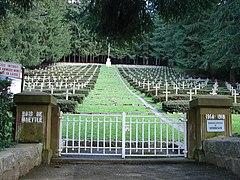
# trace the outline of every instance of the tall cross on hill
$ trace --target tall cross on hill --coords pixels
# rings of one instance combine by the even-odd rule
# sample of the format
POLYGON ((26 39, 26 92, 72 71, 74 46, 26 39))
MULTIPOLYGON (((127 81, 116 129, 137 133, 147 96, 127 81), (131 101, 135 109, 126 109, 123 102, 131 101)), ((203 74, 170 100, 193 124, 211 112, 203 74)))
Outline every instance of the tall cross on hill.
POLYGON ((111 66, 110 55, 110 42, 108 45, 108 57, 106 62, 106 66, 109 67, 111 66))
POLYGON ((108 58, 110 58, 110 42, 108 45, 108 58))

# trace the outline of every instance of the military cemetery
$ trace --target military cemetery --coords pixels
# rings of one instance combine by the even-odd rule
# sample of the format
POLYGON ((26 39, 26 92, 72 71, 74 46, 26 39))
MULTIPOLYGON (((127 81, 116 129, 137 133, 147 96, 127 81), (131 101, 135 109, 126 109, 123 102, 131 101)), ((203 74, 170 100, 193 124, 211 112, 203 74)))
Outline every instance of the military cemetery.
POLYGON ((0 17, 0 167, 0 180, 35 179, 200 179, 240 179, 240 57, 239 44, 240 4, 238 0, 226 1, 177 1, 167 0, 131 1, 111 0, 107 1, 91 0, 82 1, 74 0, 43 0, 39 1, 31 0, 20 1, 14 0, 0 1, 1 6, 0 17))

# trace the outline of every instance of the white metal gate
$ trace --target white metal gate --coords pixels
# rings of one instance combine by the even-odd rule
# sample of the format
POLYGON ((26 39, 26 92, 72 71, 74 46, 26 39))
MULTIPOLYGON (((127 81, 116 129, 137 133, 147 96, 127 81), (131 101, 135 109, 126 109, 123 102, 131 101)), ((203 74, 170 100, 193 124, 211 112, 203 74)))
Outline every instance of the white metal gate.
POLYGON ((186 118, 171 116, 153 116, 133 115, 124 113, 120 114, 61 114, 60 121, 60 134, 59 155, 109 155, 120 156, 124 158, 128 156, 182 156, 186 157, 187 153, 186 126, 186 118))

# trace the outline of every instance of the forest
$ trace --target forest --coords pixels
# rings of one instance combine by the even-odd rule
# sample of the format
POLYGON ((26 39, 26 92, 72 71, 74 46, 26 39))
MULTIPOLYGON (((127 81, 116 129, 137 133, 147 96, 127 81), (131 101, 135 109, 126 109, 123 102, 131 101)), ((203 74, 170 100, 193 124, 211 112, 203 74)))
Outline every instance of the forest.
POLYGON ((183 1, 187 4, 159 6, 165 3, 172 2, 177 2, 172 0, 147 1, 148 10, 145 10, 146 6, 146 1, 138 0, 138 3, 129 4, 129 1, 116 1, 110 7, 99 0, 95 1, 88 0, 76 1, 79 3, 70 3, 66 0, 41 0, 37 1, 25 0, 20 1, 0 0, 0 61, 16 62, 21 64, 26 67, 35 67, 45 63, 51 63, 61 61, 72 62, 105 63, 108 49, 108 45, 110 45, 112 63, 117 64, 121 63, 128 64, 153 65, 161 65, 174 67, 194 75, 211 78, 218 78, 229 81, 233 83, 240 80, 240 0, 234 0, 214 1, 206 0, 202 1, 194 0, 195 4, 202 2, 199 6, 195 5, 189 1, 183 1), (119 12, 122 16, 118 17, 119 12), (127 8, 126 12, 122 10, 127 8))

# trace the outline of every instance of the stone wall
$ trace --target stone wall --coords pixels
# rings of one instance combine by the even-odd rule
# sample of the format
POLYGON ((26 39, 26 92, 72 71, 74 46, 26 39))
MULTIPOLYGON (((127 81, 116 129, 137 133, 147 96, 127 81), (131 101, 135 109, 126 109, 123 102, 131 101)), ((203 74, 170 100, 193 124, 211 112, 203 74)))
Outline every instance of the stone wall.
POLYGON ((41 164, 42 160, 42 144, 19 144, 12 148, 8 148, 3 151, 0 152, 0 180, 15 180, 19 179, 19 177, 26 175, 32 168, 41 164))
POLYGON ((206 161, 207 163, 211 163, 217 165, 217 166, 225 168, 231 171, 240 176, 240 138, 238 137, 217 137, 210 139, 204 140, 203 144, 203 148, 205 155, 206 161))

